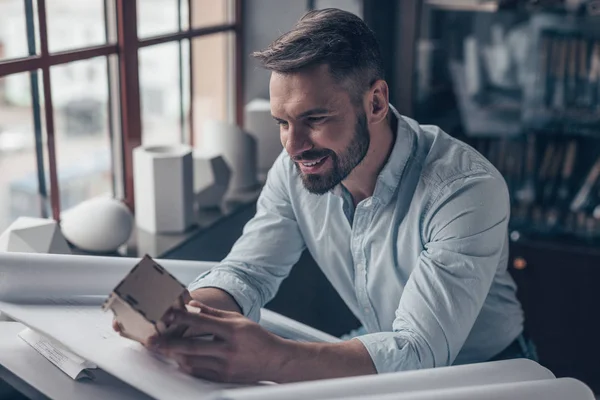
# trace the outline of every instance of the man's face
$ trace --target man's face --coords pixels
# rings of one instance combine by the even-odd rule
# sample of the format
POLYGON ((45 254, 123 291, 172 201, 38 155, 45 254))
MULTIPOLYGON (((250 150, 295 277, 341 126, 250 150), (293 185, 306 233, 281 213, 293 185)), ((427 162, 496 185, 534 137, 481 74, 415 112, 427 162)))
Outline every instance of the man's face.
POLYGON ((315 194, 324 194, 344 180, 365 156, 369 147, 370 139, 366 116, 362 108, 357 109, 352 103, 348 92, 334 82, 329 73, 328 67, 324 65, 310 70, 291 74, 272 73, 270 85, 271 109, 272 114, 280 126, 280 136, 282 144, 295 163, 306 189, 315 194))

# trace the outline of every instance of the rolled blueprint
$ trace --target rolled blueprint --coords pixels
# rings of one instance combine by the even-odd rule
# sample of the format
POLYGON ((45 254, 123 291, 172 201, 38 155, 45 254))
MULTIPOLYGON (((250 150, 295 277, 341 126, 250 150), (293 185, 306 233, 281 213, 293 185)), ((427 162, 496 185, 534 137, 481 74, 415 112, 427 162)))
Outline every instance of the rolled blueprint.
POLYGON ((384 374, 380 375, 354 377, 290 384, 271 387, 241 389, 233 391, 223 391, 217 399, 224 400, 258 400, 283 399, 289 400, 322 399, 346 399, 353 396, 366 396, 370 399, 377 398, 390 393, 409 393, 413 394, 417 391, 436 389, 445 389, 482 385, 491 385, 503 383, 544 380, 555 378, 552 372, 533 361, 526 359, 514 359, 482 363, 384 374))
MULTIPOLYGON (((135 258, 25 253, 0 253, 0 302, 36 304, 50 304, 71 303, 95 305, 101 305, 108 295, 141 259, 135 258)), ((294 340, 310 342, 338 342, 338 338, 266 309, 262 309, 260 324, 266 329, 282 337, 294 340)), ((156 259, 157 262, 172 274, 182 283, 187 285, 201 274, 219 263, 214 262, 156 259)))
MULTIPOLYGON (((67 299, 71 297, 78 298, 82 296, 107 296, 115 287, 140 260, 140 258, 87 256, 83 255, 66 255, 23 253, 0 253, 0 301, 19 302, 28 302, 43 301, 54 298, 67 299)), ((172 274, 182 283, 186 285, 192 282, 197 276, 213 267, 217 263, 211 262, 157 259, 156 261, 172 274)))
POLYGON ((590 388, 581 381, 571 378, 559 378, 559 379, 529 382, 508 383, 457 388, 445 390, 429 390, 411 393, 395 394, 390 394, 383 396, 375 396, 371 395, 355 397, 347 397, 346 400, 477 400, 481 399, 492 400, 511 400, 516 399, 539 400, 563 400, 567 399, 580 400, 595 400, 594 395, 590 388))

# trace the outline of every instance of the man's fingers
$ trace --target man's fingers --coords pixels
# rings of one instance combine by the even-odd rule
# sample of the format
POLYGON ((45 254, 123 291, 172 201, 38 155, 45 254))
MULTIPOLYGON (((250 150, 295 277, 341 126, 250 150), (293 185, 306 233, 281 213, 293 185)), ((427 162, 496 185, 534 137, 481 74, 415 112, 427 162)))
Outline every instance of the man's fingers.
MULTIPOLYGON (((215 309, 217 308, 210 307, 196 300, 192 300, 187 304, 190 306, 194 308, 200 309, 200 311, 199 312, 217 317, 224 318, 230 316, 232 313, 223 310, 215 309)), ((236 313, 236 315, 240 315, 238 314, 236 313)))
POLYGON ((222 382, 221 375, 220 373, 214 370, 199 368, 195 368, 190 366, 178 364, 181 371, 189 375, 199 378, 215 382, 222 382))
POLYGON ((172 314, 171 324, 183 325, 188 326, 188 331, 194 333, 194 335, 211 334, 227 339, 231 336, 232 328, 228 320, 217 318, 213 316, 202 313, 193 313, 189 312, 173 311, 172 314))
POLYGON ((220 359, 226 356, 228 347, 227 343, 223 341, 199 338, 186 338, 162 340, 159 338, 150 342, 150 347, 156 349, 162 353, 165 353, 169 355, 178 355, 197 356, 212 357, 220 359))
POLYGON ((211 357, 204 357, 184 356, 180 355, 172 358, 177 362, 179 367, 183 372, 196 377, 217 382, 223 382, 229 379, 224 372, 225 372, 225 363, 219 359, 211 357))
POLYGON ((117 332, 121 332, 120 324, 118 323, 116 319, 113 319, 112 324, 112 328, 117 332))

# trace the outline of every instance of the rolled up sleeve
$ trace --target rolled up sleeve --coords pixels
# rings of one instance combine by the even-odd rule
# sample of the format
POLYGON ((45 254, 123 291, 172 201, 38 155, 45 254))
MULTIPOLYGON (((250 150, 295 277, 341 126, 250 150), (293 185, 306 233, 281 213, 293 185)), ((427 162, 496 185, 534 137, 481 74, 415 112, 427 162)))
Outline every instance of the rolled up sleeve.
POLYGON ((292 267, 298 260, 305 246, 289 197, 288 164, 289 160, 283 152, 269 172, 266 183, 257 202, 257 213, 245 226, 242 235, 236 242, 227 257, 213 269, 201 275, 188 286, 190 291, 204 287, 216 287, 229 293, 236 301, 241 308, 245 316, 256 322, 260 319, 260 309, 274 297, 281 283, 289 274, 292 267))
POLYGON ((507 227, 509 216, 509 200, 505 182, 501 177, 485 173, 454 179, 441 190, 423 217, 422 232, 424 248, 402 294, 393 324, 393 331, 369 334, 357 337, 367 349, 379 373, 428 368, 451 365, 461 349, 479 314, 490 288, 506 243, 507 227))

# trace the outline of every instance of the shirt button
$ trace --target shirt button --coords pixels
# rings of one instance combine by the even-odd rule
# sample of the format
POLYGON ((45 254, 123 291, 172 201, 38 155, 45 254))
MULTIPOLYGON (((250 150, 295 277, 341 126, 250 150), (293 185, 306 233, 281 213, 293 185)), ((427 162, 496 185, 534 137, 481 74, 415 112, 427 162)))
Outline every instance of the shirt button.
POLYGON ((365 207, 370 207, 372 203, 372 200, 371 199, 367 199, 364 204, 365 207))
POLYGON ((370 312, 369 308, 366 307, 363 309, 366 314, 369 314, 370 312))
POLYGON ((364 270, 364 265, 361 263, 360 262, 357 266, 357 269, 360 271, 364 270))

